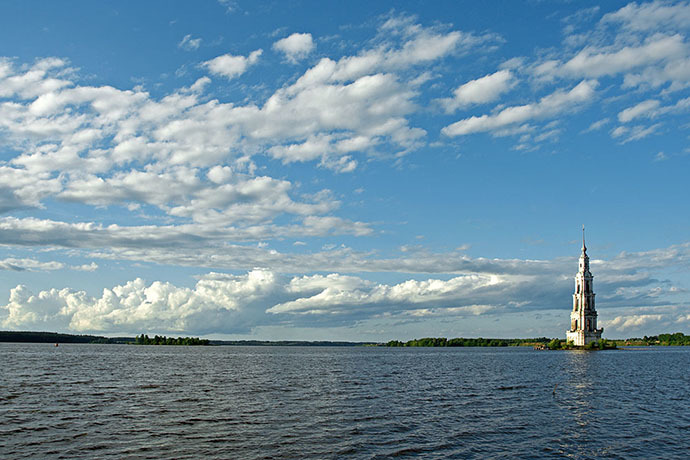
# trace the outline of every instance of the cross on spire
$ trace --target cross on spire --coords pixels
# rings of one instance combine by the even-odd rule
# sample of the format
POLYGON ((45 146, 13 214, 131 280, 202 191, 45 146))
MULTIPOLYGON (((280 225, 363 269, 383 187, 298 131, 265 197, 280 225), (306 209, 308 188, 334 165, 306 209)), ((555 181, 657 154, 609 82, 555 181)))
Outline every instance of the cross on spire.
POLYGON ((585 227, 583 223, 582 228, 582 249, 583 253, 586 252, 587 249, 585 243, 585 227))

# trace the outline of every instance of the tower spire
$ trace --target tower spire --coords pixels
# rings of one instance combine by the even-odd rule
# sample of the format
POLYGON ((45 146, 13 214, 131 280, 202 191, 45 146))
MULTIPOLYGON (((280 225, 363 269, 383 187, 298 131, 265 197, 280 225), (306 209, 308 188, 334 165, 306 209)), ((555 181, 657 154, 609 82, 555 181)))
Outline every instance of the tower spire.
POLYGON ((587 249, 585 243, 585 227, 583 223, 582 228, 582 249, 583 253, 586 252, 587 249))

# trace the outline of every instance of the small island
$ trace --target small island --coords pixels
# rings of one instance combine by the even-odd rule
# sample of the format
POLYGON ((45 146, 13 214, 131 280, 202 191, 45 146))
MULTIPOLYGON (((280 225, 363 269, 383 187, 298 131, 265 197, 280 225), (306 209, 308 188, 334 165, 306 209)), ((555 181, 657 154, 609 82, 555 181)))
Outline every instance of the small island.
POLYGON ((176 338, 172 337, 167 337, 163 335, 156 335, 151 340, 147 334, 142 334, 134 337, 134 345, 209 345, 211 342, 207 339, 201 339, 198 337, 180 337, 176 338))
POLYGON ((156 335, 152 338, 145 334, 141 334, 136 336, 133 344, 138 345, 173 345, 196 346, 206 346, 210 344, 210 340, 191 337, 180 337, 176 338, 156 335))

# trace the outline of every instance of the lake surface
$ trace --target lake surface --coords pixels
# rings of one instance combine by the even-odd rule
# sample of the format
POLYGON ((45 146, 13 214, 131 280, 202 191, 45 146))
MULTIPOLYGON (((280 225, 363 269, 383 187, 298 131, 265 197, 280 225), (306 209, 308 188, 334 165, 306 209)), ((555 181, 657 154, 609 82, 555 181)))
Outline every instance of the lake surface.
POLYGON ((0 344, 0 459, 90 459, 95 458, 218 459, 465 458, 688 458, 690 447, 690 347, 589 352, 563 351, 537 351, 527 348, 459 348, 181 347, 106 345, 0 344))

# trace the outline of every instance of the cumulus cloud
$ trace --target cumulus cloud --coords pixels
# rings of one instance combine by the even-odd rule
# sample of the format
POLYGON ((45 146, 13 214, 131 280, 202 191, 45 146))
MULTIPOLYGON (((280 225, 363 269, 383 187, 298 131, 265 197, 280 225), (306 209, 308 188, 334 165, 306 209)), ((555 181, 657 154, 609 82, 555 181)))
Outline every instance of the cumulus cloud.
POLYGON ((91 264, 84 264, 70 267, 71 269, 79 271, 84 271, 91 272, 95 271, 100 267, 94 262, 89 263, 91 264))
POLYGON ((147 283, 140 279, 104 290, 101 296, 89 296, 85 292, 66 289, 54 289, 33 293, 21 285, 11 290, 8 303, 0 308, 5 311, 1 326, 11 329, 29 328, 67 330, 83 332, 118 332, 149 331, 199 333, 223 333, 246 332, 255 326, 278 323, 309 324, 313 323, 348 324, 382 314, 410 314, 414 316, 475 315, 486 313, 497 308, 508 308, 515 303, 497 301, 501 293, 516 281, 492 276, 468 275, 447 280, 430 279, 425 281, 411 280, 394 285, 372 283, 358 277, 336 274, 284 278, 271 271, 257 268, 243 275, 209 274, 201 277, 194 288, 184 288, 161 282, 147 283), (493 304, 481 305, 476 302, 480 299, 490 300, 493 304))
POLYGON ((454 98, 442 99, 441 102, 448 113, 453 112, 462 107, 496 101, 501 95, 511 89, 515 84, 515 78, 510 70, 502 70, 468 82, 460 86, 454 90, 454 98))
POLYGON ((0 78, 2 78, 2 85, 0 85, 0 97, 18 97, 22 99, 31 99, 47 93, 59 90, 70 85, 70 81, 57 77, 49 75, 53 70, 64 68, 68 65, 68 61, 55 57, 51 57, 37 60, 32 67, 25 72, 17 72, 11 61, 5 58, 0 59, 0 78))
POLYGON ((60 180, 49 172, 34 172, 24 169, 16 168, 5 166, 0 166, 0 213, 4 213, 12 210, 31 207, 40 207, 42 198, 57 193, 61 188, 60 180))
MULTIPOLYGON (((367 319, 394 320, 409 318, 466 316, 550 310, 556 309, 566 315, 570 307, 568 299, 572 291, 572 275, 577 263, 574 258, 554 264, 566 273, 559 275, 553 270, 534 270, 536 261, 518 261, 519 267, 507 269, 509 261, 494 261, 485 268, 497 273, 468 273, 450 278, 409 279, 395 284, 377 283, 361 277, 337 273, 287 277, 267 269, 254 269, 240 276, 213 272, 201 276, 194 287, 188 288, 157 281, 150 283, 138 279, 104 290, 100 296, 91 296, 84 292, 67 289, 51 289, 34 293, 21 284, 10 291, 8 304, 0 306, 0 326, 10 329, 49 329, 85 332, 132 333, 142 331, 207 334, 212 333, 246 333, 255 327, 275 324, 300 326, 319 325, 351 325, 367 319)), ((606 280, 595 287, 603 325, 613 331, 623 331, 656 322, 665 325, 678 323, 688 314, 687 307, 667 303, 678 289, 668 289, 645 273, 627 271, 612 261, 592 260, 598 279, 606 280)), ((623 254, 620 259, 634 259, 632 254, 623 254)))
MULTIPOLYGON (((222 183, 204 181, 198 170, 180 167, 166 172, 155 173, 135 170, 114 174, 112 178, 103 179, 94 175, 86 175, 74 180, 58 196, 64 200, 99 205, 126 202, 146 201, 159 207, 172 216, 191 218, 194 222, 230 224, 240 221, 246 224, 271 220, 279 214, 316 215, 331 211, 338 207, 338 202, 332 199, 327 191, 323 191, 314 202, 296 202, 289 195, 292 183, 265 176, 251 177, 235 174, 228 176, 222 183)), ((209 172, 217 181, 220 174, 209 172)))
MULTIPOLYGON (((138 279, 104 290, 101 295, 91 296, 81 290, 53 289, 34 293, 21 284, 12 290, 7 304, 0 307, 0 326, 11 329, 49 329, 87 332, 134 333, 142 330, 177 333, 246 333, 255 327, 275 324, 301 326, 328 325, 335 326, 352 325, 364 320, 396 321, 406 318, 466 316, 552 310, 568 313, 577 263, 575 257, 551 260, 491 259, 471 258, 462 253, 436 254, 412 250, 394 258, 384 259, 342 248, 307 254, 284 254, 265 247, 224 245, 221 250, 198 249, 187 239, 156 245, 150 242, 137 249, 137 242, 121 238, 112 256, 126 260, 128 251, 133 251, 135 261, 146 261, 148 252, 155 262, 199 266, 204 257, 209 265, 234 269, 252 264, 270 266, 274 269, 253 269, 240 276, 213 272, 199 277, 195 287, 188 288, 158 281, 150 283, 138 279), (452 277, 408 277, 402 281, 388 284, 345 273, 366 272, 455 273, 452 277), (317 274, 287 277, 278 273, 328 271, 329 275, 317 274)), ((638 253, 623 253, 610 260, 593 259, 590 264, 597 277, 595 286, 602 323, 611 331, 622 331, 649 324, 668 328, 688 315, 681 289, 658 275, 690 267, 690 244, 685 244, 638 253)), ((67 267, 42 263, 34 260, 5 259, 6 269, 58 269, 67 267)), ((62 241, 72 250, 87 239, 82 232, 62 241)), ((96 269, 97 265, 93 263, 71 269, 96 269)), ((52 234, 60 233, 45 222, 52 234)), ((27 234, 26 238, 31 241, 37 235, 27 234)))
POLYGON ((229 79, 235 78, 245 73, 250 66, 255 64, 263 53, 263 49, 257 49, 249 54, 247 57, 239 55, 224 54, 213 59, 205 62, 202 65, 206 67, 212 74, 223 76, 229 79))
MULTIPOLYGON (((465 51, 493 39, 455 31, 444 32, 407 21, 403 32, 386 34, 388 38, 353 56, 345 56, 336 61, 325 58, 304 73, 295 83, 278 89, 262 103, 221 103, 202 94, 211 79, 204 77, 157 100, 139 86, 129 91, 108 86, 85 86, 64 77, 79 77, 63 60, 55 58, 42 59, 31 66, 15 66, 11 60, 0 60, 0 95, 15 100, 0 105, 0 127, 4 142, 19 154, 0 167, 0 213, 28 207, 40 207, 48 197, 99 206, 119 204, 131 210, 148 203, 173 216, 207 220, 225 215, 267 215, 245 201, 231 212, 213 206, 222 189, 240 190, 243 185, 217 182, 218 175, 206 173, 216 167, 247 173, 244 185, 284 190, 286 182, 263 177, 250 180, 256 169, 252 157, 263 153, 284 163, 314 161, 320 166, 338 172, 353 172, 360 163, 356 154, 398 158, 424 144, 425 130, 410 125, 409 116, 417 110, 417 73, 403 73, 458 51, 465 51)), ((261 49, 246 56, 223 55, 202 64, 212 74, 235 79, 258 61, 261 49)), ((292 197, 293 204, 284 209, 305 209, 292 197)), ((228 196, 246 199, 246 194, 232 192, 228 196)), ((325 208, 310 208, 317 214, 325 208)), ((184 46, 197 39, 189 37, 184 46)))
POLYGON ((288 61, 295 63, 309 55, 314 50, 316 46, 310 33, 294 33, 289 36, 275 42, 272 47, 276 50, 284 54, 288 61))
POLYGON ((396 309, 405 309, 414 306, 454 307, 475 303, 477 291, 488 290, 490 286, 499 291, 500 278, 496 276, 482 276, 472 275, 454 278, 448 281, 436 280, 417 281, 411 280, 393 286, 373 283, 354 277, 345 277, 333 274, 326 277, 319 275, 293 279, 288 289, 292 292, 317 291, 312 295, 276 305, 267 310, 268 313, 319 314, 351 314, 354 309, 364 309, 390 312, 396 309))
POLYGON ((591 102, 595 96, 595 90, 597 86, 597 82, 593 80, 584 80, 568 91, 559 90, 544 97, 535 103, 505 108, 495 115, 474 116, 458 121, 441 129, 443 134, 451 137, 467 135, 478 132, 495 131, 510 126, 526 122, 533 119, 544 118, 557 115, 567 110, 571 110, 581 105, 591 102))
POLYGON ((240 314, 245 310, 252 308, 252 303, 257 299, 265 300, 266 294, 275 289, 276 280, 273 273, 261 270, 255 270, 244 275, 234 276, 225 275, 221 280, 212 277, 201 279, 193 289, 177 287, 169 283, 155 282, 148 285, 141 279, 136 279, 125 284, 104 290, 100 297, 89 296, 83 291, 75 291, 68 289, 42 291, 35 295, 22 285, 11 290, 8 304, 1 307, 6 310, 6 317, 2 322, 2 326, 10 329, 25 328, 43 329, 47 328, 76 331, 119 331, 131 333, 137 331, 187 332, 192 331, 198 333, 221 331, 229 332, 246 329, 240 314))
POLYGON ((660 322, 665 316, 658 314, 631 314, 633 315, 617 316, 611 320, 603 321, 602 325, 609 327, 614 330, 622 332, 634 329, 638 329, 642 326, 648 325, 653 322, 660 322))

